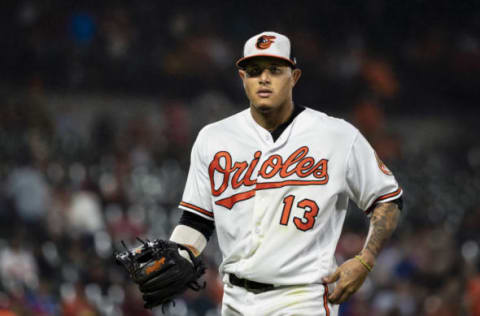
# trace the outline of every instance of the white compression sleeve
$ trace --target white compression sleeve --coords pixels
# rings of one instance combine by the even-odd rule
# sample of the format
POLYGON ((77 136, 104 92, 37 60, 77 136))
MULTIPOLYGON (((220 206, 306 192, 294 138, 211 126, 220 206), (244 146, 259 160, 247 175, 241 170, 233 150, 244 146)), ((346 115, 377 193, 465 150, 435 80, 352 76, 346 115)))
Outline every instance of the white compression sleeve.
POLYGON ((194 248, 199 252, 195 255, 199 255, 205 248, 207 244, 207 240, 204 235, 195 229, 185 225, 177 225, 171 235, 170 240, 180 244, 187 245, 194 248))

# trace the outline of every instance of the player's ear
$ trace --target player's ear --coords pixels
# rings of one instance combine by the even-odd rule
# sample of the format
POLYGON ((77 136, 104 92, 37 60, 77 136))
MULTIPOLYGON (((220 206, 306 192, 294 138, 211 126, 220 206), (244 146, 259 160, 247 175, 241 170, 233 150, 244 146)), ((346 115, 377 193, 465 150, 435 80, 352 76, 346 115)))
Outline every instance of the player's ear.
POLYGON ((239 69, 238 72, 239 75, 242 80, 242 84, 245 90, 246 87, 245 82, 246 77, 246 73, 245 70, 241 69, 239 69))
POLYGON ((302 73, 301 69, 297 68, 296 68, 292 70, 292 76, 293 82, 292 87, 296 85, 296 84, 300 78, 302 73))
POLYGON ((238 69, 238 73, 242 80, 242 81, 245 80, 246 76, 246 74, 245 70, 241 69, 238 69))

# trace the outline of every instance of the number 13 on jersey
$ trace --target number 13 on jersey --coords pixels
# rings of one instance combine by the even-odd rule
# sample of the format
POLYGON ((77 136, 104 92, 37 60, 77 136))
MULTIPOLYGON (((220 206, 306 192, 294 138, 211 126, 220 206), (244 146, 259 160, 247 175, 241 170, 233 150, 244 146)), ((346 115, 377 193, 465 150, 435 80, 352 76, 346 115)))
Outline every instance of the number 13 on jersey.
MULTIPOLYGON (((294 225, 301 231, 307 231, 313 228, 319 209, 315 201, 308 199, 303 199, 296 204, 296 207, 300 208, 305 210, 302 217, 294 216, 293 221, 294 225)), ((284 198, 283 202, 284 206, 281 215, 280 224, 286 226, 289 224, 291 210, 295 202, 295 195, 289 195, 284 198)))

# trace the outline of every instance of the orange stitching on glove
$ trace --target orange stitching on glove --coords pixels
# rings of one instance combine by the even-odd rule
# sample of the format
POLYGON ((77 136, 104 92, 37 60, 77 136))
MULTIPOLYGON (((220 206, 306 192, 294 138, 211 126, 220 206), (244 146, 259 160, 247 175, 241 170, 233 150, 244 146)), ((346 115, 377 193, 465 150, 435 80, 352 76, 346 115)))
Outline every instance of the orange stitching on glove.
POLYGON ((152 266, 148 267, 145 269, 146 275, 148 275, 158 270, 162 267, 165 262, 165 257, 163 257, 160 259, 155 261, 152 266))

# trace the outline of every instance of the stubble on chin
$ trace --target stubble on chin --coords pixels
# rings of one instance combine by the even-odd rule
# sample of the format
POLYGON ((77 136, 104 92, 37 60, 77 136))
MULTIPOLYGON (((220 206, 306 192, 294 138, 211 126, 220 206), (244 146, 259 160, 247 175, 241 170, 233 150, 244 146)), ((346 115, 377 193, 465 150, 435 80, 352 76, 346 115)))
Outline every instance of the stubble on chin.
POLYGON ((251 107, 252 106, 254 111, 260 114, 267 114, 272 112, 275 108, 274 106, 265 104, 259 104, 251 103, 251 107))
POLYGON ((262 114, 266 114, 272 111, 274 107, 273 107, 270 105, 257 105, 253 104, 253 107, 255 111, 262 114))

